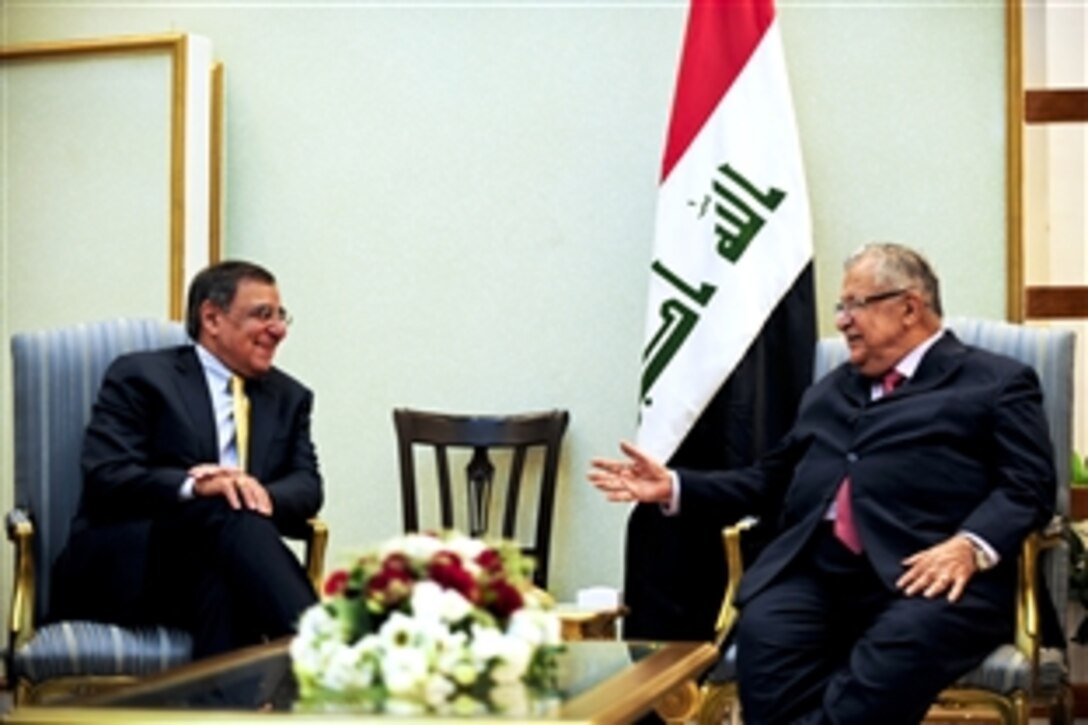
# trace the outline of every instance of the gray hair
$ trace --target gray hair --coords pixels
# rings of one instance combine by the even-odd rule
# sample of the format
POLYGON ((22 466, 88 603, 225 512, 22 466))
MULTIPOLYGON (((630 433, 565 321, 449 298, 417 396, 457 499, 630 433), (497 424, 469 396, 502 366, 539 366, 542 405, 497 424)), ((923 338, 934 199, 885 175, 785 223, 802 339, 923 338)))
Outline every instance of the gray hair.
POLYGON ((918 252, 903 245, 887 242, 875 242, 864 245, 849 256, 844 263, 844 270, 848 271, 862 261, 872 261, 875 280, 880 287, 895 288, 910 288, 919 292, 927 306, 939 317, 943 316, 938 279, 928 261, 918 252))

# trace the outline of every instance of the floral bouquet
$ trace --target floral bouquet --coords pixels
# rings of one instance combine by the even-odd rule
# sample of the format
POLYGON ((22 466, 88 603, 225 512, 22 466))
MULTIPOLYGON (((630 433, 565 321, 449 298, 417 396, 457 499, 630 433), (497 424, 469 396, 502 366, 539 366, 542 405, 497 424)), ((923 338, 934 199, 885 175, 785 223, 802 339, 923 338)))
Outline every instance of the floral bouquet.
POLYGON ((471 715, 492 712, 519 714, 534 713, 555 689, 556 656, 561 649, 559 620, 547 595, 530 584, 531 563, 512 542, 490 544, 452 532, 438 534, 411 534, 399 537, 360 557, 350 569, 332 572, 325 585, 326 600, 305 611, 289 650, 300 693, 299 708, 312 710, 347 709, 408 715, 430 713, 471 715))

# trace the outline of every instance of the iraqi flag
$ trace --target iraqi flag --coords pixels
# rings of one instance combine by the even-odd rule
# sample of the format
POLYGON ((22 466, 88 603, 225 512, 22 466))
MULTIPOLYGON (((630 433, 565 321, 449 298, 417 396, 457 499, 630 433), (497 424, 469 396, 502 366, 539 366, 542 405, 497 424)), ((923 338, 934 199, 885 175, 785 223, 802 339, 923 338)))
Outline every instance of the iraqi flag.
MULTIPOLYGON (((641 373, 639 446, 674 467, 708 469, 744 466, 775 443, 791 425, 802 391, 810 382, 815 333, 811 218, 778 21, 772 0, 692 0, 663 162, 650 279, 649 304, 641 373)), ((703 640, 709 636, 721 597, 725 573, 718 513, 694 520, 688 511, 682 520, 662 516, 658 507, 641 505, 635 508, 628 526, 625 595, 629 611, 624 636, 703 640)))

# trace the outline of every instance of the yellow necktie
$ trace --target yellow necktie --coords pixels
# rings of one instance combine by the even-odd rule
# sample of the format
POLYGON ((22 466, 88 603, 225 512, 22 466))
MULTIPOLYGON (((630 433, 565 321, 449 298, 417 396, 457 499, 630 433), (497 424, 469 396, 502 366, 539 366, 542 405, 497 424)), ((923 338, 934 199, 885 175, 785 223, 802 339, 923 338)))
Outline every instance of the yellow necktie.
POLYGON ((250 403, 244 389, 245 380, 238 375, 232 375, 230 384, 233 400, 233 410, 235 426, 235 437, 238 465, 241 470, 247 470, 250 409, 250 403))

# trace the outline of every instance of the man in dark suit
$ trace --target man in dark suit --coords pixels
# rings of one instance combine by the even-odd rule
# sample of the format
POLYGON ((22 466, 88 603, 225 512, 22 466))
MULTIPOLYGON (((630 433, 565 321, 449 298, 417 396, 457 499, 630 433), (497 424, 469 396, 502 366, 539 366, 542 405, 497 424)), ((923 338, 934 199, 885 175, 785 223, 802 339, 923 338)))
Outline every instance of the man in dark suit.
POLYGON ((628 460, 595 460, 589 478, 610 500, 657 502, 680 517, 716 508, 736 516, 774 511, 779 532, 743 577, 738 597, 741 613, 737 630, 738 682, 745 722, 919 723, 936 694, 1013 634, 1017 554, 1024 537, 1051 517, 1055 495, 1053 459, 1037 375, 1019 362, 966 346, 942 326, 938 282, 927 262, 916 252, 895 244, 873 244, 848 258, 835 320, 849 347, 849 361, 806 391, 795 424, 783 441, 752 468, 717 473, 672 472, 628 443, 621 446, 628 460))
POLYGON ((310 430, 312 392, 273 366, 274 353, 287 334, 288 320, 272 274, 255 264, 230 260, 202 270, 191 282, 186 327, 195 344, 119 357, 107 370, 87 429, 82 456, 84 490, 69 542, 57 565, 57 618, 88 618, 127 625, 168 624, 192 632, 196 658, 291 633, 301 612, 316 599, 298 559, 284 544, 280 534, 300 533, 322 504, 323 490, 310 430), (231 391, 232 377, 244 388, 244 395, 231 391))

